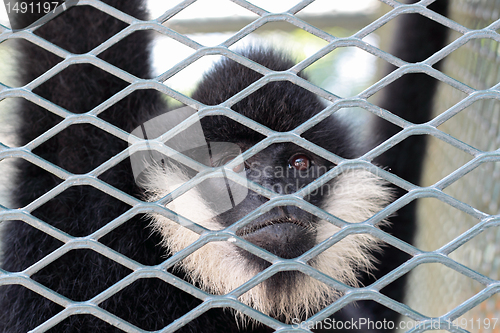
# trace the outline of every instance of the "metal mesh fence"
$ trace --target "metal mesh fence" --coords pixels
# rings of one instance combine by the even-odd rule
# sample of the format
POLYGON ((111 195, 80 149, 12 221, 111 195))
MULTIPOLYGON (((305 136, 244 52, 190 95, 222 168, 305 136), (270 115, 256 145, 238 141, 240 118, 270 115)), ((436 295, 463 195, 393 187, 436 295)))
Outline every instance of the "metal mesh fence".
MULTIPOLYGON (((410 293, 407 298, 407 304, 417 310, 435 316, 451 310, 461 303, 482 291, 482 285, 441 265, 421 267, 413 272, 409 281, 410 293)), ((439 129, 482 151, 496 151, 499 147, 499 107, 497 99, 488 97, 471 103, 453 118, 439 126, 439 129)), ((498 82, 498 41, 491 39, 474 39, 450 55, 443 68, 443 72, 478 89, 485 89, 495 86, 498 82)), ((422 250, 434 250, 454 240, 457 236, 474 228, 481 223, 480 219, 463 213, 452 206, 442 205, 438 200, 426 200, 419 203, 419 220, 420 226, 415 245, 422 250)), ((468 204, 482 212, 493 215, 498 214, 500 199, 499 164, 492 160, 482 164, 445 189, 446 193, 468 204)), ((485 229, 449 256, 456 261, 494 280, 499 280, 498 242, 499 238, 499 229, 494 227, 485 229)), ((428 148, 423 184, 429 185, 447 176, 471 161, 471 155, 463 154, 438 140, 432 140, 428 148)), ((469 1, 456 1, 451 8, 450 18, 460 22, 470 28, 480 28, 488 25, 497 19, 495 10, 499 3, 492 1, 473 2, 469 1)), ((471 310, 463 313, 458 322, 470 322, 488 318, 496 318, 500 312, 499 298, 497 294, 471 306, 471 310)), ((460 92, 446 85, 440 85, 434 110, 435 116, 466 97, 460 92)), ((483 332, 498 332, 499 328, 476 326, 476 330, 483 332)), ((459 36, 455 31, 450 37, 452 41, 459 36)))
MULTIPOLYGON (((424 0, 408 6, 392 0, 382 0, 391 10, 349 37, 337 38, 299 19, 294 15, 314 1, 302 1, 283 13, 272 13, 243 0, 231 1, 258 15, 257 19, 216 47, 206 47, 162 25, 167 20, 196 1, 190 0, 183 1, 159 17, 149 21, 140 21, 97 0, 81 0, 77 6, 89 5, 130 25, 88 53, 80 55, 73 54, 33 34, 34 29, 15 32, 0 26, 0 42, 20 37, 65 59, 36 79, 22 87, 14 88, 0 83, 0 100, 18 97, 26 99, 63 118, 61 122, 45 133, 22 147, 10 147, 0 143, 0 159, 21 158, 63 179, 62 183, 21 209, 0 208, 0 221, 19 220, 61 241, 64 245, 23 271, 14 273, 0 270, 0 285, 19 284, 62 306, 64 310, 34 329, 33 332, 45 332, 73 314, 90 314, 126 332, 146 332, 101 308, 99 304, 141 278, 156 277, 198 298, 204 302, 159 332, 172 332, 214 307, 231 307, 280 332, 303 331, 264 315, 238 301, 238 297, 280 270, 297 270, 344 292, 344 296, 309 318, 310 323, 323 320, 352 301, 369 298, 423 325, 408 332, 422 332, 434 327, 437 318, 449 332, 468 332, 460 327, 448 327, 445 323, 460 317, 497 293, 500 287, 497 277, 461 261, 451 255, 485 231, 493 230, 500 222, 497 205, 492 212, 477 206, 478 202, 467 204, 446 190, 466 175, 487 164, 500 161, 498 145, 481 149, 466 140, 460 140, 441 127, 463 110, 475 104, 498 99, 500 84, 495 76, 472 78, 476 85, 461 77, 453 77, 431 66, 460 49, 467 48, 494 59, 490 68, 497 68, 498 49, 473 43, 482 40, 500 42, 498 11, 478 11, 489 3, 494 8, 495 1, 461 1, 453 6, 468 8, 474 4, 481 3, 475 12, 492 15, 482 27, 464 25, 435 13, 427 8, 434 1, 424 0), (127 158, 131 152, 155 146, 160 151, 166 148, 158 143, 176 135, 173 130, 154 140, 132 139, 130 149, 114 156, 97 168, 83 175, 75 175, 34 155, 32 150, 73 124, 89 123, 118 138, 130 142, 128 133, 96 117, 109 107, 138 89, 155 89, 197 109, 200 117, 218 114, 228 117, 263 134, 266 138, 241 155, 245 160, 275 142, 291 142, 339 165, 324 176, 294 195, 279 195, 253 183, 249 188, 270 200, 261 208, 224 230, 211 232, 178 216, 185 226, 201 235, 197 241, 156 267, 142 265, 106 247, 98 240, 140 212, 157 212, 167 216, 172 213, 160 204, 187 192, 199 179, 189 182, 159 202, 147 203, 132 197, 98 179, 100 175, 127 158), (295 259, 283 260, 264 251, 247 241, 235 236, 235 231, 261 213, 282 205, 295 205, 342 228, 337 234, 295 259), (370 234, 412 256, 410 260, 368 287, 360 288, 348 287, 306 265, 308 260, 348 235, 357 233, 370 234), (328 215, 299 198, 307 194, 346 170, 359 168, 369 170, 409 192, 363 223, 350 224, 328 215), (166 270, 210 241, 230 240, 236 245, 274 264, 227 295, 219 296, 210 295, 177 278, 166 270), (344 160, 299 136, 339 109, 347 107, 361 107, 401 127, 400 133, 355 160, 344 160), (326 109, 291 132, 280 134, 230 110, 231 106, 271 81, 287 80, 332 102, 326 109), (29 277, 70 251, 83 248, 94 251, 130 269, 132 273, 88 301, 76 302, 58 294, 29 277), (433 262, 477 282, 480 287, 476 292, 443 313, 429 315, 397 302, 378 291, 418 266, 433 262), (224 55, 262 74, 262 78, 221 105, 207 107, 165 86, 161 83, 203 56, 214 54, 224 55), (129 210, 87 237, 72 237, 30 214, 30 213, 70 187, 84 184, 89 185, 131 206, 129 210), (359 48, 397 67, 394 71, 354 97, 342 98, 324 90, 299 77, 297 73, 337 48, 348 46, 359 48), (429 251, 408 244, 374 227, 379 222, 413 200, 419 198, 433 198, 446 206, 462 212, 475 221, 429 251), (228 48, 267 22, 285 21, 326 41, 328 45, 287 71, 278 73, 256 64, 228 48), (410 136, 420 134, 431 135, 449 152, 451 147, 469 156, 467 161, 425 187, 416 186, 370 163, 374 158, 410 136), (71 65, 87 62, 131 84, 90 111, 83 114, 74 114, 32 93, 34 89, 71 65), (153 79, 140 79, 96 57, 133 32, 147 29, 157 31, 195 50, 194 54, 153 79), (444 108, 428 123, 412 124, 368 102, 368 98, 407 73, 424 73, 440 81, 444 89, 453 89, 463 95, 444 108), (451 29, 455 35, 446 47, 420 63, 408 63, 366 42, 362 39, 403 13, 418 13, 451 29)), ((494 109, 491 128, 492 138, 498 137, 498 109, 494 109)), ((185 129, 191 124, 189 119, 177 127, 176 132, 185 129)), ((455 62, 449 65, 466 71, 462 64, 455 62)), ((235 175, 228 175, 235 183, 244 183, 235 175)), ((490 201, 494 203, 498 198, 497 190, 490 201)), ((487 168, 485 179, 493 171, 487 168)), ((409 286, 420 293, 416 285, 409 286)), ((431 231, 435 236, 443 232, 431 231)))

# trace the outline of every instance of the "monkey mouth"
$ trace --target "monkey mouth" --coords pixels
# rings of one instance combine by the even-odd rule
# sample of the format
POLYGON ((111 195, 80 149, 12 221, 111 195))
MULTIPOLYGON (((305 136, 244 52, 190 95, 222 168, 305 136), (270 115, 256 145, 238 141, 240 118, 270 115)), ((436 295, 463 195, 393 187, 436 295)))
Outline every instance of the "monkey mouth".
MULTIPOLYGON (((289 259, 295 258, 301 255, 314 246, 314 234, 311 224, 307 221, 302 220, 289 217, 279 217, 281 218, 267 220, 262 222, 251 224, 236 232, 236 234, 249 242, 266 250, 282 258, 289 259)), ((244 251, 250 257, 253 262, 258 264, 262 270, 269 264, 264 260, 248 253, 244 251)))
POLYGON ((275 226, 286 224, 290 224, 290 225, 299 227, 305 230, 310 229, 310 224, 294 218, 290 217, 281 217, 283 218, 269 220, 256 224, 252 225, 251 223, 243 228, 237 231, 236 235, 244 238, 249 235, 266 228, 266 227, 275 226))

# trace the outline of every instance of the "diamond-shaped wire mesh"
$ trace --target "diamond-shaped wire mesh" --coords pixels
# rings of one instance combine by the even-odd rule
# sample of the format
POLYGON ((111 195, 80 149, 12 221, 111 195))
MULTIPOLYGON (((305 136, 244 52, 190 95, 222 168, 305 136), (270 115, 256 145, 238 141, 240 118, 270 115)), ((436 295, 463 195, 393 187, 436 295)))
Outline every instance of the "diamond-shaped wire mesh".
MULTIPOLYGON (((422 263, 436 263, 446 266, 483 286, 477 293, 438 318, 442 322, 454 320, 497 293, 500 287, 497 277, 478 272, 480 266, 472 266, 451 255, 483 231, 498 227, 498 183, 490 200, 492 211, 478 207, 484 199, 468 204, 458 199, 456 193, 445 191, 455 182, 482 165, 500 161, 499 150, 475 148, 475 142, 464 142, 448 134, 450 129, 443 126, 453 117, 466 108, 487 99, 499 99, 499 82, 495 75, 486 77, 475 76, 481 69, 478 60, 466 68, 455 53, 465 48, 490 60, 491 68, 497 68, 498 51, 475 41, 485 39, 500 43, 498 12, 492 11, 484 27, 466 26, 437 14, 426 7, 433 0, 423 0, 416 4, 404 5, 394 0, 383 0, 392 10, 347 38, 337 38, 299 19, 294 15, 314 1, 302 1, 284 13, 271 13, 243 0, 231 1, 257 14, 258 18, 218 46, 206 47, 161 24, 196 1, 185 0, 157 18, 149 21, 141 21, 97 0, 82 0, 77 4, 92 6, 127 24, 126 28, 85 54, 73 54, 33 34, 33 30, 13 32, 0 26, 0 42, 17 38, 25 39, 65 59, 24 87, 14 88, 0 84, 0 101, 8 98, 22 97, 61 117, 62 121, 47 132, 20 148, 0 144, 0 160, 16 157, 24 159, 63 180, 60 184, 21 209, 0 208, 0 221, 20 220, 65 244, 24 271, 16 273, 0 270, 0 285, 20 284, 61 306, 65 309, 36 328, 34 332, 46 331, 73 314, 89 313, 126 332, 146 332, 97 306, 141 278, 156 277, 202 300, 202 304, 164 328, 160 332, 172 332, 213 307, 231 307, 277 330, 290 330, 294 328, 250 308, 237 300, 239 296, 280 270, 297 270, 346 292, 345 296, 310 318, 311 322, 324 319, 353 300, 370 298, 424 325, 409 332, 422 332, 437 319, 396 302, 378 291, 422 263), (365 222, 358 224, 347 224, 321 213, 319 209, 292 196, 278 196, 262 187, 252 186, 252 190, 270 199, 262 208, 261 212, 282 205, 299 205, 311 213, 317 214, 345 229, 297 259, 285 262, 240 238, 234 238, 234 231, 252 219, 247 217, 223 231, 209 232, 188 221, 182 221, 192 230, 203 235, 194 243, 157 266, 143 265, 103 245, 99 240, 139 212, 159 212, 166 215, 173 214, 158 203, 145 203, 101 181, 98 177, 128 157, 129 153, 166 140, 176 134, 169 132, 148 143, 134 138, 130 149, 118 154, 88 173, 76 175, 36 156, 31 151, 73 124, 88 123, 124 141, 129 139, 130 134, 97 117, 109 107, 139 89, 155 89, 197 109, 201 117, 217 114, 223 115, 257 131, 267 137, 242 157, 248 158, 275 142, 289 141, 338 164, 327 176, 304 189, 298 195, 304 195, 347 169, 362 168, 371 171, 409 192, 365 222), (305 262, 347 235, 360 232, 371 234, 414 257, 367 288, 347 287, 311 268, 305 262), (226 296, 211 296, 165 271, 209 241, 234 239, 234 244, 275 264, 226 296), (302 133, 341 108, 359 106, 403 128, 398 134, 358 159, 345 160, 300 137, 302 133), (287 80, 332 102, 324 111, 289 133, 274 132, 256 122, 231 111, 230 107, 270 81, 287 80), (94 251, 134 271, 87 302, 72 301, 29 278, 70 251, 83 248, 94 251), (207 107, 165 86, 163 82, 201 57, 214 54, 224 55, 264 75, 261 79, 219 106, 207 107), (372 226, 416 198, 434 198, 478 221, 453 235, 428 252, 391 236, 372 226), (132 207, 87 237, 73 237, 33 216, 32 212, 69 188, 81 184, 90 185, 132 207), (393 72, 354 97, 342 98, 317 87, 296 74, 338 47, 357 47, 397 67, 393 72), (278 73, 252 62, 228 48, 267 22, 284 21, 327 41, 328 45, 287 71, 278 73), (96 57, 133 32, 146 29, 155 30, 195 50, 194 54, 153 79, 140 79, 96 57), (79 63, 91 64, 131 84, 85 114, 75 114, 36 95, 32 91, 71 65, 79 63), (455 33, 446 47, 420 63, 408 63, 363 41, 365 37, 403 13, 418 13, 447 27, 455 33), (457 168, 444 172, 442 177, 425 187, 419 187, 376 167, 370 163, 372 159, 415 133, 433 136, 443 148, 436 148, 442 161, 436 162, 431 148, 430 163, 447 164, 449 147, 453 147, 472 157, 457 168), (453 89, 465 95, 448 103, 433 120, 424 124, 411 124, 369 103, 367 99, 403 75, 416 72, 429 75, 440 81, 442 86, 438 101, 449 98, 448 90, 453 89), (451 54, 453 60, 443 72, 431 67, 451 54), (458 68, 462 76, 454 78, 446 73, 458 68)), ((464 1, 453 2, 453 7, 478 12, 490 5, 495 8, 496 1, 464 1)), ((493 141, 498 137, 498 110, 496 107, 491 120, 483 120, 477 127, 479 132, 484 121, 493 141)), ((445 233, 446 224, 442 223, 441 230, 436 229, 435 216, 422 219, 432 224, 430 234, 439 236, 445 233)), ((196 184, 189 181, 171 196, 180 195, 196 184)), ((414 280, 408 287, 418 294, 425 287, 414 280)), ((449 332, 468 332, 460 327, 451 327, 449 332)), ((489 168, 483 175, 486 181, 492 182, 489 168)), ((190 121, 181 124, 177 130, 186 129, 190 121)), ((422 215, 433 211, 422 206, 422 215)), ((496 260, 492 267, 498 267, 496 260)))
MULTIPOLYGON (((451 177, 457 179, 444 189, 445 193, 475 208, 480 215, 467 214, 451 205, 445 205, 436 200, 425 200, 419 203, 418 213, 420 226, 415 245, 420 249, 430 251, 451 246, 458 242, 467 241, 448 256, 455 261, 491 279, 489 283, 481 284, 442 265, 424 265, 411 273, 408 283, 409 289, 407 304, 416 310, 436 317, 447 312, 453 313, 452 318, 457 318, 456 323, 470 331, 499 332, 499 327, 485 326, 484 319, 495 320, 500 312, 500 304, 494 281, 499 279, 498 243, 499 237, 498 221, 500 188, 498 150, 500 146, 499 121, 500 112, 497 97, 484 95, 478 99, 465 95, 449 86, 440 84, 435 102, 434 115, 439 119, 443 110, 452 110, 453 118, 446 116, 446 122, 440 121, 434 122, 439 129, 477 149, 474 154, 463 154, 442 141, 434 140, 430 142, 425 161, 423 183, 429 185, 451 177), (477 158, 486 152, 495 158, 477 158)), ((479 90, 489 91, 498 89, 498 38, 480 36, 455 49, 446 60, 442 72, 479 90)), ((451 7, 450 17, 470 29, 487 27, 498 19, 498 1, 455 1, 451 7)), ((449 40, 459 39, 462 35, 454 31, 449 40)))

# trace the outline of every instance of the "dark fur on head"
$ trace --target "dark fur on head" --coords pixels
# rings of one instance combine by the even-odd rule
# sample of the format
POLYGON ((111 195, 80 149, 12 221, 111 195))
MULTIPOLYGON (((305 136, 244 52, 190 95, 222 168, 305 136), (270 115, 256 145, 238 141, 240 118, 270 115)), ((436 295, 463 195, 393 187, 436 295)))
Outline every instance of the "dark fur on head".
MULTIPOLYGON (((302 124, 323 110, 326 105, 317 95, 303 88, 288 81, 267 82, 267 84, 233 105, 231 109, 273 130, 282 132, 290 131, 302 124)), ((203 79, 191 97, 207 105, 217 105, 224 102, 262 77, 260 73, 227 58, 214 65, 212 69, 205 74, 203 79)), ((354 157, 358 152, 358 146, 348 125, 335 117, 329 117, 304 133, 303 137, 314 143, 320 143, 336 154, 346 158, 354 157)), ((226 117, 220 116, 206 117, 202 122, 207 140, 236 141, 247 141, 256 143, 264 137, 259 133, 226 117)), ((242 52, 243 56, 273 71, 285 71, 296 65, 289 55, 274 49, 253 47, 242 52)), ((304 73, 299 73, 300 78, 308 79, 304 73)))

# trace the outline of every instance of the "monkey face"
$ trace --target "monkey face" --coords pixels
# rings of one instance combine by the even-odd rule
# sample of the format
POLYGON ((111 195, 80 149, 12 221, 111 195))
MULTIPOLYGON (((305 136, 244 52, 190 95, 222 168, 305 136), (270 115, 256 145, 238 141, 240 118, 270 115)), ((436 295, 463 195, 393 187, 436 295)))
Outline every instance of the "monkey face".
MULTIPOLYGON (((238 171, 244 169, 247 180, 260 186, 278 195, 293 195, 327 172, 333 165, 327 161, 314 155, 291 143, 283 143, 272 145, 235 167, 238 171)), ((319 219, 315 216, 302 209, 292 205, 274 207, 258 216, 236 232, 236 235, 282 258, 289 259, 298 257, 314 246, 316 237, 316 229, 319 219)), ((266 203, 269 199, 249 189, 244 199, 238 202, 233 208, 223 212, 216 217, 218 223, 222 226, 227 227, 254 211, 266 203)), ((305 200, 320 207, 324 198, 324 192, 328 191, 330 184, 327 184, 305 196, 305 200)), ((269 266, 269 262, 238 248, 242 255, 258 269, 262 270, 269 266)), ((224 186, 226 184, 218 184, 214 181, 208 181, 206 187, 202 186, 200 190, 207 195, 211 192, 213 187, 224 186)), ((231 157, 223 157, 225 161, 231 157)), ((242 148, 246 148, 244 143, 242 148)))
MULTIPOLYGON (((232 235, 225 241, 211 241, 181 260, 178 266, 189 280, 208 292, 219 295, 229 293, 272 265, 273 259, 264 259, 246 250, 244 240, 280 258, 291 259, 299 257, 338 232, 340 228, 331 222, 336 218, 352 223, 363 222, 384 207, 391 199, 391 192, 382 179, 365 170, 348 170, 327 181, 322 177, 329 174, 334 164, 290 142, 274 143, 255 153, 251 150, 264 139, 264 135, 224 116, 207 116, 196 119, 198 113, 192 109, 185 115, 170 111, 158 118, 158 133, 146 137, 155 138, 169 131, 175 135, 166 136, 165 146, 160 145, 140 158, 139 167, 133 167, 138 182, 145 190, 145 200, 154 201, 167 198, 166 208, 207 229, 232 235), (267 204, 270 200, 282 196, 295 199, 281 204, 267 204), (182 122, 189 125, 183 130, 174 127, 182 122), (321 182, 314 187, 309 187, 316 179, 321 182), (240 225, 235 231, 231 227, 235 222, 240 225), (332 215, 330 221, 318 217, 332 215)), ((298 271, 287 271, 283 269, 239 296, 239 300, 264 313, 285 321, 306 316, 324 307, 341 294, 335 288, 298 271)), ((261 124, 271 130, 284 132, 291 131, 321 111, 325 107, 315 95, 288 82, 272 82, 230 108, 236 112, 261 124)), ((354 233, 336 242, 306 263, 313 268, 345 284, 356 286, 358 273, 372 268, 373 257, 370 252, 379 249, 379 244, 371 235, 354 233)), ((225 62, 216 67, 199 86, 193 97, 208 106, 222 103, 257 79, 250 69, 233 62, 225 62), (243 79, 236 87, 230 82, 243 79)), ((356 154, 357 143, 352 141, 349 127, 331 116, 304 133, 303 138, 312 142, 321 142, 324 148, 342 157, 349 158, 356 154)), ((203 236, 183 226, 184 219, 158 214, 151 214, 152 228, 161 234, 166 251, 173 254, 191 245, 203 236)), ((144 138, 140 133, 157 125, 146 124, 131 134, 144 138)), ((281 58, 270 55, 271 63, 265 65, 273 70, 273 61, 280 62, 281 58)))
MULTIPOLYGON (((228 149, 208 149, 211 153, 197 159, 211 170, 221 170, 218 177, 208 177, 186 192, 167 204, 167 208, 210 230, 223 230, 251 214, 257 216, 237 230, 234 235, 284 259, 292 259, 300 256, 338 232, 340 228, 294 205, 279 205, 255 214, 269 199, 251 188, 260 186, 276 197, 284 195, 300 195, 303 200, 347 222, 362 222, 379 210, 390 200, 390 192, 381 179, 364 170, 345 172, 304 195, 298 194, 317 179, 325 175, 335 165, 291 143, 274 144, 245 160, 239 159, 243 151, 254 144, 244 140, 238 142, 232 142, 228 149), (239 181, 227 175, 232 173, 242 176, 239 181), (243 176, 247 183, 240 181, 243 176)), ((280 271, 238 298, 242 301, 265 313, 287 321, 318 310, 339 296, 339 291, 298 271, 280 271)), ((261 258, 228 241, 209 242, 184 259, 179 266, 195 284, 214 294, 227 294, 270 266, 271 262, 261 258)), ((372 236, 360 234, 348 236, 310 260, 308 264, 320 271, 344 283, 356 285, 358 271, 370 269, 373 261, 369 251, 378 249, 378 243, 372 236)), ((188 168, 184 168, 163 158, 164 163, 156 163, 149 172, 143 185, 148 195, 147 200, 156 201, 182 187, 186 182, 202 175, 188 168)), ((182 226, 178 221, 159 214, 152 214, 152 227, 163 236, 163 244, 170 253, 175 253, 194 243, 201 236, 182 226)), ((212 148, 217 146, 213 141, 206 144, 212 148)), ((191 152, 192 157, 199 156, 191 152)))

